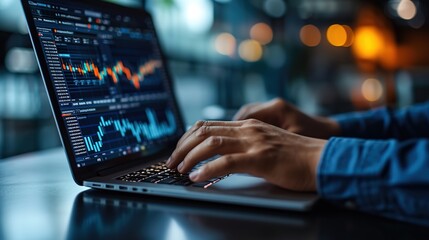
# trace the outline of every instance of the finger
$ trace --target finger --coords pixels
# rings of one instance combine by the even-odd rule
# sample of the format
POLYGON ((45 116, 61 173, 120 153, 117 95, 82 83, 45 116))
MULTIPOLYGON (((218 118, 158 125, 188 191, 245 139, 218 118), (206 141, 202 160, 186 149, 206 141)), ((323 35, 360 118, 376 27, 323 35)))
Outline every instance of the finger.
POLYGON ((231 127, 207 126, 203 126, 198 129, 191 134, 188 138, 179 143, 174 151, 171 156, 169 162, 168 160, 167 166, 171 168, 177 167, 177 166, 185 157, 191 150, 202 142, 206 139, 212 136, 218 136, 233 137, 239 135, 239 128, 231 127))
POLYGON ((236 126, 240 126, 244 123, 239 122, 227 121, 197 121, 191 129, 184 134, 180 140, 179 140, 177 145, 179 145, 185 141, 188 137, 194 133, 199 129, 202 127, 207 126, 207 127, 214 126, 229 126, 233 127, 236 126))
POLYGON ((195 182, 199 182, 209 180, 218 177, 224 176, 233 173, 249 173, 252 167, 248 164, 250 156, 247 154, 239 153, 241 154, 237 154, 225 155, 213 161, 208 163, 190 174, 189 176, 191 180, 195 182))
POLYGON ((178 172, 185 173, 189 171, 196 165, 200 162, 214 156, 219 155, 231 154, 242 153, 246 151, 246 143, 242 140, 235 138, 229 137, 213 136, 208 138, 189 152, 184 159, 178 166, 178 172))
POLYGON ((244 106, 234 115, 233 120, 236 121, 243 120, 247 119, 247 116, 259 105, 261 105, 258 103, 252 103, 254 104, 249 104, 244 106))

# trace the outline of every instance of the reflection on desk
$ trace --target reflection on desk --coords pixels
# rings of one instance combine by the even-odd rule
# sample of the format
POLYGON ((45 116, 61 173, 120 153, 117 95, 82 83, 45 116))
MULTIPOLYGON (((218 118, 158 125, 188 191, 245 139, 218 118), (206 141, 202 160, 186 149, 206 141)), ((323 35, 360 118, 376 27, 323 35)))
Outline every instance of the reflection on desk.
POLYGON ((429 229, 352 211, 342 210, 322 203, 312 212, 302 213, 261 209, 174 199, 91 190, 75 185, 71 177, 62 148, 50 151, 29 154, 0 162, 0 239, 138 239, 265 239, 413 239, 428 239, 429 229))
POLYGON ((115 236, 119 238, 125 235, 129 239, 256 239, 278 239, 286 237, 293 239, 316 239, 316 229, 318 224, 312 224, 302 214, 277 214, 273 212, 266 214, 260 209, 241 208, 225 205, 208 204, 197 202, 166 199, 151 197, 144 198, 137 196, 112 193, 90 190, 80 194, 76 197, 70 224, 71 228, 68 233, 68 239, 79 239, 90 236, 103 238, 115 236))
POLYGON ((235 206, 155 197, 143 197, 130 194, 123 194, 101 191, 89 190, 79 194, 75 200, 67 234, 67 239, 105 239, 109 238, 146 239, 172 239, 176 240, 187 239, 327 239, 426 239, 429 234, 429 230, 421 227, 410 225, 335 208, 322 203, 312 213, 301 213, 235 206))

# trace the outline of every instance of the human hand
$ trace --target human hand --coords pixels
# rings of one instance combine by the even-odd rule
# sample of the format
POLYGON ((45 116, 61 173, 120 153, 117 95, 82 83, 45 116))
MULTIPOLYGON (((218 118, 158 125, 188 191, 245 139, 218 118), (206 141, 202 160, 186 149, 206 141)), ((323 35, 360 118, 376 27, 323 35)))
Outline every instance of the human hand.
POLYGON ((209 122, 201 121, 197 123, 182 137, 167 164, 171 168, 177 168, 180 173, 188 173, 197 163, 216 155, 222 155, 221 157, 204 165, 190 175, 190 179, 196 183, 232 173, 247 173, 265 179, 269 182, 286 189, 300 191, 315 191, 317 166, 326 141, 297 135, 282 129, 257 120, 246 120, 231 122, 209 122))
POLYGON ((333 136, 340 134, 340 127, 338 123, 328 118, 320 117, 312 117, 305 114, 292 105, 281 99, 278 98, 271 101, 264 103, 249 104, 241 108, 234 117, 234 120, 256 119, 267 123, 284 129, 290 132, 305 136, 323 139, 327 139, 333 136))

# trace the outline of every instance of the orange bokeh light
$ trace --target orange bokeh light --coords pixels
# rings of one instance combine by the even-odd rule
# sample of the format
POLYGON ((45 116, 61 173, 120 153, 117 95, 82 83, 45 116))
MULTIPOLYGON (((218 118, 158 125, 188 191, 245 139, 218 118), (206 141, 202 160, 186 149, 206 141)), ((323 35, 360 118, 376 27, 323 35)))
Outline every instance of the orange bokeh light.
POLYGON ((346 25, 342 25, 344 28, 347 34, 347 40, 345 44, 344 43, 343 47, 349 47, 353 45, 355 38, 354 32, 351 27, 346 25))
POLYGON ((353 46, 354 52, 358 58, 365 60, 377 60, 383 50, 384 40, 383 34, 374 26, 363 26, 356 29, 355 34, 355 40, 353 46))
POLYGON ((257 41, 249 39, 242 42, 239 46, 239 55, 244 61, 249 62, 256 62, 260 60, 262 58, 263 54, 263 49, 260 43, 257 41))
POLYGON ((253 26, 252 27, 250 31, 250 37, 254 40, 258 41, 260 44, 265 45, 269 44, 273 39, 273 32, 272 28, 268 25, 264 23, 258 23, 253 26))
POLYGON ((334 24, 329 27, 327 31, 327 38, 330 44, 334 46, 339 47, 344 46, 346 43, 348 38, 346 29, 341 25, 337 24, 334 24))
POLYGON ((237 43, 236 45, 236 40, 234 36, 232 34, 228 33, 222 33, 218 35, 215 40, 215 48, 218 53, 224 55, 229 56, 234 56, 237 43))
POLYGON ((303 44, 310 47, 315 47, 319 45, 321 41, 321 33, 319 29, 315 26, 310 24, 302 27, 300 31, 300 38, 303 44))

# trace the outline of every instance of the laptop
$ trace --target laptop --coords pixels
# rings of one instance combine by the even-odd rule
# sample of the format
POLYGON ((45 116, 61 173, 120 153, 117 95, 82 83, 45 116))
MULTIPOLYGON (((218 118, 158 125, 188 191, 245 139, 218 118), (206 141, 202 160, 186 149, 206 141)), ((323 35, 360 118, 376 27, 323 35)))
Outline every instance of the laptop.
POLYGON ((175 97, 173 83, 167 67, 167 62, 162 52, 151 15, 143 10, 125 7, 101 1, 90 0, 21 0, 26 17, 31 37, 56 122, 73 177, 76 183, 90 188, 142 194, 270 208, 303 211, 310 209, 318 199, 317 194, 291 192, 272 185, 262 179, 242 174, 235 174, 224 176, 201 183, 192 183, 186 174, 181 174, 166 167, 165 162, 173 151, 177 142, 184 133, 186 129, 175 97))

